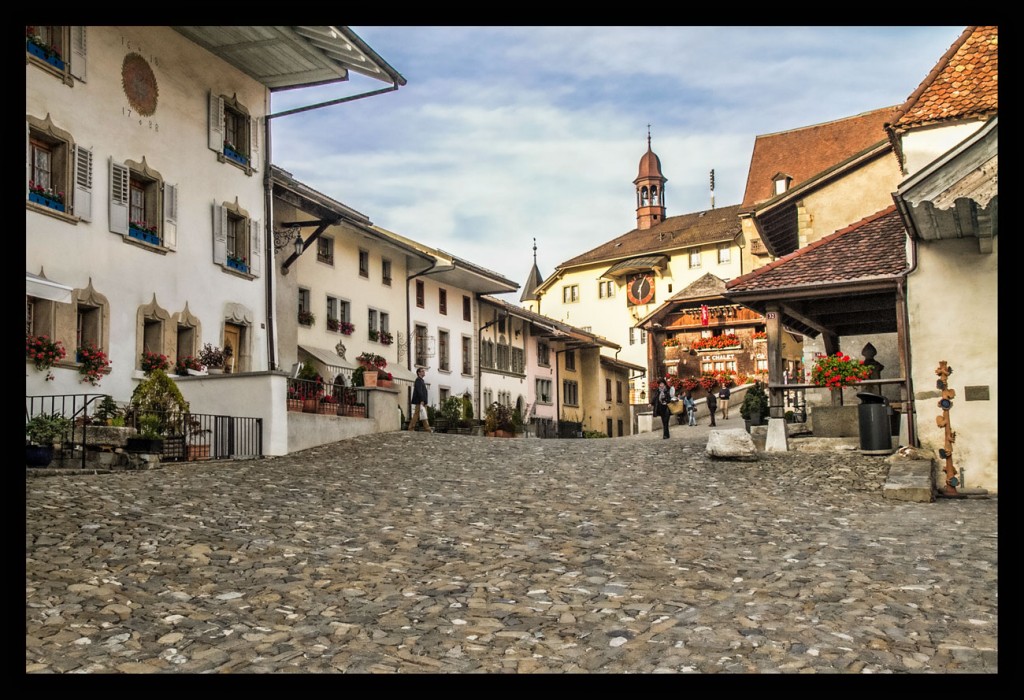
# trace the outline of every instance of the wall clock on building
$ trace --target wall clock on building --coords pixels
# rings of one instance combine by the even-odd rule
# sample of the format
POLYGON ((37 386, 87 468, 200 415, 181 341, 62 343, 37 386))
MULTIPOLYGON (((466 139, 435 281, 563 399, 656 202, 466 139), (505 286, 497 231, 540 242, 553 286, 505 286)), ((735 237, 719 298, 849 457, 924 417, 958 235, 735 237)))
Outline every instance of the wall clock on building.
POLYGON ((122 80, 123 90, 132 108, 141 116, 150 116, 154 114, 157 106, 158 88, 156 78, 148 62, 140 55, 136 53, 130 53, 123 59, 122 70, 122 80))
POLYGON ((651 303, 654 299, 654 280, 650 274, 635 275, 627 285, 627 298, 630 303, 634 305, 641 305, 651 303))

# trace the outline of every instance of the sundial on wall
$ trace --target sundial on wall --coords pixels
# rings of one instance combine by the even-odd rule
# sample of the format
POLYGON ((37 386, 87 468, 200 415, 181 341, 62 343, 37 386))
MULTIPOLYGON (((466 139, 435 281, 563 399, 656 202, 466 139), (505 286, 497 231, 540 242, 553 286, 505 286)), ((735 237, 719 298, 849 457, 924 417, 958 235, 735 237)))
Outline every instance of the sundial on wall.
POLYGON ((129 103, 136 112, 143 116, 150 116, 154 114, 157 106, 158 90, 156 78, 148 62, 140 55, 136 53, 130 53, 125 56, 122 66, 122 81, 123 89, 129 103))

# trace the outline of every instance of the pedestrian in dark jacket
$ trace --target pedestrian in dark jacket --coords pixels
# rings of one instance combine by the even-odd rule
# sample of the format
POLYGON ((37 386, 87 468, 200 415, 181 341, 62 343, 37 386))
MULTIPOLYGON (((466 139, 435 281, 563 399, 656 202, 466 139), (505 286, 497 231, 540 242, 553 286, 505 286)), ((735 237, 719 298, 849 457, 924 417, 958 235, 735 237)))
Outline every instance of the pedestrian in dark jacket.
POLYGON ((717 399, 712 389, 707 392, 706 404, 710 415, 710 426, 716 426, 716 421, 717 399))
POLYGON ((414 383, 413 391, 411 399, 411 409, 408 430, 413 431, 417 422, 419 422, 425 431, 431 431, 427 415, 428 391, 424 380, 425 368, 421 367, 417 369, 417 377, 414 383))
POLYGON ((728 386, 723 386, 718 393, 718 399, 720 403, 723 419, 729 419, 729 403, 731 392, 728 386))
POLYGON ((652 391, 651 400, 654 415, 661 418, 663 429, 663 439, 669 439, 669 421, 670 413, 668 404, 671 399, 671 395, 665 379, 659 379, 658 384, 656 389, 652 391))

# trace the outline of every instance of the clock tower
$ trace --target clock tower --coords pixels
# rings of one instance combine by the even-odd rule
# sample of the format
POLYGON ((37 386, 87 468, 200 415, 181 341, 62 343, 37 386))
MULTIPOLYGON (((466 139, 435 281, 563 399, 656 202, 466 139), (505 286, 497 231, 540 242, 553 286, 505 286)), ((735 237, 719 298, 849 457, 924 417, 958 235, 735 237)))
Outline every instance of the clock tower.
POLYGON ((636 187, 637 215, 637 229, 648 229, 664 220, 665 216, 664 195, 664 186, 667 180, 662 174, 660 160, 651 149, 650 128, 648 124, 648 149, 641 159, 637 178, 633 182, 636 187))

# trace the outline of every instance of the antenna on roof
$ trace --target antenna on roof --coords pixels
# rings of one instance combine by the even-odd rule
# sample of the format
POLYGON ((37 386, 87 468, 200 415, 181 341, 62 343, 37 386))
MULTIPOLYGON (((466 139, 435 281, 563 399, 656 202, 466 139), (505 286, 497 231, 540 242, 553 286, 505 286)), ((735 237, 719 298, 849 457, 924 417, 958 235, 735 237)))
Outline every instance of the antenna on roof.
POLYGON ((711 209, 714 209, 715 205, 714 202, 714 198, 715 178, 714 169, 711 169, 710 174, 710 191, 711 209))

